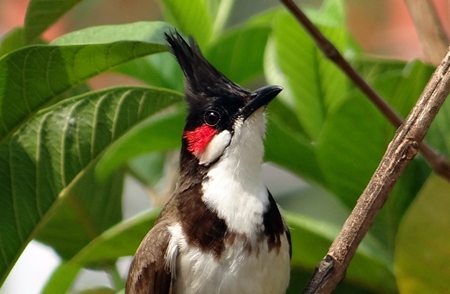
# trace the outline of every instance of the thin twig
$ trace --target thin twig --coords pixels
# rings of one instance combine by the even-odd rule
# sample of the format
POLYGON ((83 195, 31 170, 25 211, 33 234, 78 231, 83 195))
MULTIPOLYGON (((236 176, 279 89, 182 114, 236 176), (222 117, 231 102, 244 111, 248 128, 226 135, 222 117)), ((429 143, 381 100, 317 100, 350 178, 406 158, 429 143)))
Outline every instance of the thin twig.
POLYGON ((450 50, 434 73, 421 95, 417 103, 407 118, 405 122, 398 130, 394 138, 389 145, 378 167, 349 217, 346 221, 340 233, 331 246, 327 255, 316 270, 304 293, 331 293, 344 277, 347 268, 358 246, 367 232, 377 214, 387 199, 390 192, 407 165, 417 154, 419 145, 440 108, 450 92, 450 50))
MULTIPOLYGON (((308 18, 298 6, 291 0, 280 0, 307 31, 315 41, 317 45, 323 52, 325 56, 336 64, 353 82, 381 112, 396 129, 401 126, 404 121, 402 117, 364 80, 361 76, 345 59, 337 49, 318 29, 308 18)), ((422 142, 419 148, 422 155, 436 173, 450 181, 450 162, 442 155, 437 152, 425 142, 422 142)))

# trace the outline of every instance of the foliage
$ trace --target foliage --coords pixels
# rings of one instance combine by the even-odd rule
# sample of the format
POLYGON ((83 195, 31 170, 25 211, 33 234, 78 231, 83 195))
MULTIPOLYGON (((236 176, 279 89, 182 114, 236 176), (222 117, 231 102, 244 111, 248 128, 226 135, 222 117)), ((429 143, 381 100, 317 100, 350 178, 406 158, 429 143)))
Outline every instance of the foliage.
MULTIPOLYGON (((281 6, 255 16, 242 23, 226 29, 225 24, 232 5, 232 0, 160 1, 167 21, 92 27, 65 35, 50 44, 42 44, 39 37, 51 24, 80 1, 56 1, 50 10, 47 1, 31 0, 24 28, 16 29, 1 40, 0 53, 0 281, 4 280, 28 243, 36 239, 54 248, 64 260, 48 282, 43 293, 61 293, 69 290, 79 271, 85 267, 110 272, 119 257, 132 255, 157 216, 155 210, 129 220, 122 217, 122 188, 126 165, 133 171, 132 159, 149 152, 162 152, 178 149, 184 114, 182 95, 182 76, 173 58, 167 51, 163 33, 175 26, 181 33, 195 35, 207 58, 232 80, 245 86, 254 85, 264 77, 268 83, 281 85, 285 88, 279 99, 270 104, 265 160, 284 168, 311 183, 314 187, 328 191, 349 212, 370 178, 395 131, 383 117, 332 63, 327 60, 289 14, 281 6), (130 86, 93 90, 86 84, 89 79, 107 71, 132 77, 144 83, 145 87, 130 86)), ((449 288, 449 234, 443 233, 450 224, 444 205, 450 190, 449 184, 435 177, 419 155, 406 170, 353 259, 339 292, 395 293, 399 291, 430 292, 449 288)), ((345 27, 342 2, 329 0, 319 10, 307 10, 315 24, 344 52, 352 52, 350 60, 398 112, 405 116, 414 104, 433 69, 417 61, 408 62, 367 59, 356 47, 345 27)), ((300 291, 340 229, 338 224, 290 210, 285 214, 292 231, 293 247, 291 293, 300 291)), ((446 103, 426 138, 445 155, 449 155, 449 131, 450 106, 446 103)), ((160 175, 161 163, 148 168, 151 175, 160 175)), ((124 283, 117 281, 114 292, 122 290, 124 283)))

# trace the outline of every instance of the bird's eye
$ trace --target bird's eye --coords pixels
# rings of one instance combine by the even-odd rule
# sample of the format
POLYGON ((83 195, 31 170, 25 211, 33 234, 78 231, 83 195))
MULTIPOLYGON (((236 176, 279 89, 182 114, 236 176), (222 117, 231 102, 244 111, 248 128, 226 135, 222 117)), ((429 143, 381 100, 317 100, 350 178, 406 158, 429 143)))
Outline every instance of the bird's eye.
POLYGON ((204 115, 204 120, 207 125, 212 126, 216 126, 219 121, 220 117, 218 113, 214 111, 207 111, 204 115))

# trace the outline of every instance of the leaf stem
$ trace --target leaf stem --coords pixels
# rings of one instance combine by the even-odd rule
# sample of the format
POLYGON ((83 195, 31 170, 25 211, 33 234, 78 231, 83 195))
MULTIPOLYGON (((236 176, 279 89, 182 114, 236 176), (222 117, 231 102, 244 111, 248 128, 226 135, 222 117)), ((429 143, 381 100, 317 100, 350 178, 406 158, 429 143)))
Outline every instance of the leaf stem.
POLYGON ((116 263, 106 267, 105 270, 109 276, 111 282, 116 290, 117 291, 118 291, 125 288, 125 283, 120 274, 117 268, 116 263))
POLYGON ((213 26, 213 34, 212 39, 213 39, 220 34, 228 20, 231 11, 234 4, 234 0, 222 0, 219 5, 216 16, 213 26))

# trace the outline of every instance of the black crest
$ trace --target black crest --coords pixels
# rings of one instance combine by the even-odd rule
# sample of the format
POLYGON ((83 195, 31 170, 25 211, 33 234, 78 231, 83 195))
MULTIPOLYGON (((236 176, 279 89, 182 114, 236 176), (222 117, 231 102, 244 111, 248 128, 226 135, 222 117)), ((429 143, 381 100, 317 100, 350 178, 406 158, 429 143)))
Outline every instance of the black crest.
POLYGON ((186 79, 186 99, 189 104, 194 105, 200 103, 205 99, 211 98, 226 97, 229 99, 237 98, 243 103, 250 96, 251 92, 232 82, 209 63, 203 55, 198 45, 192 37, 189 38, 189 45, 178 32, 174 31, 166 34, 166 38, 183 72, 186 79))

